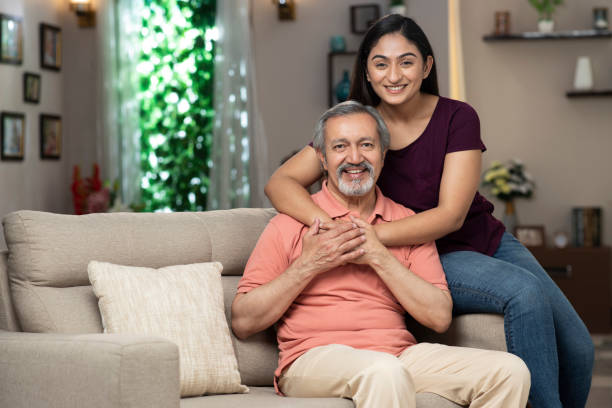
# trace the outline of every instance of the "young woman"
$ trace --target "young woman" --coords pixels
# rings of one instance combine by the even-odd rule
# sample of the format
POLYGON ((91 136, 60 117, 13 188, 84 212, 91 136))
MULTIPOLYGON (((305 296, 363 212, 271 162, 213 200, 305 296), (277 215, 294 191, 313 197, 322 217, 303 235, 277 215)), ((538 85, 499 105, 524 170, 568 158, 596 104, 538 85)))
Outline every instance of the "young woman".
MULTIPOLYGON (((475 111, 467 104, 439 96, 433 52, 425 34, 413 20, 397 15, 390 15, 381 19, 369 29, 360 46, 355 65, 350 98, 376 107, 386 121, 391 134, 391 144, 378 185, 386 196, 416 211, 416 215, 399 221, 379 225, 376 233, 387 246, 416 244, 436 240, 454 304, 454 313, 503 313, 508 351, 521 357, 530 369, 532 378, 530 401, 534 408, 555 407, 585 407, 590 386, 594 354, 592 341, 585 326, 564 295, 530 253, 492 216, 493 205, 477 192, 481 169, 481 154, 486 149, 481 140, 479 120, 475 111)), ((318 217, 329 229, 335 225, 328 215, 313 203, 305 188, 321 177, 322 171, 314 149, 308 145, 274 173, 266 187, 266 193, 277 209, 309 225, 318 217)))

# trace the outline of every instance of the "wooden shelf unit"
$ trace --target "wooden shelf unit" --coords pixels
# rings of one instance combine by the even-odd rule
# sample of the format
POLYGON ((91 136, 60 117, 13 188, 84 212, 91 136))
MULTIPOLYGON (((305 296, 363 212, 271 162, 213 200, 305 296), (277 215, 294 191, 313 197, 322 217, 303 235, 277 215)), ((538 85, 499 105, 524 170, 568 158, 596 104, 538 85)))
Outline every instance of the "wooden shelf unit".
POLYGON ((336 84, 336 81, 338 78, 335 71, 338 67, 336 65, 337 61, 336 60, 341 58, 347 61, 351 62, 343 67, 351 71, 353 67, 354 58, 357 56, 357 51, 345 51, 343 52, 329 52, 327 59, 328 93, 328 107, 332 107, 335 103, 336 99, 334 93, 334 88, 336 84))
POLYGON ((609 333, 612 329, 611 291, 610 278, 612 267, 612 254, 611 247, 571 247, 565 248, 529 247, 529 249, 567 297, 588 328, 591 333, 609 333))

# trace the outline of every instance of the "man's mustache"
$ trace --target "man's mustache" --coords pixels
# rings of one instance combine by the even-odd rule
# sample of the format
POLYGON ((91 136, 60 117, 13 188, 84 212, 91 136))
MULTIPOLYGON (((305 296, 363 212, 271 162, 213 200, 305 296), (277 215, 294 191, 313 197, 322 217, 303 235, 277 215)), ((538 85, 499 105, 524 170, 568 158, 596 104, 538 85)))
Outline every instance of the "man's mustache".
POLYGON ((367 170, 370 174, 372 177, 374 174, 374 169, 372 165, 368 162, 367 161, 363 161, 357 164, 345 163, 341 165, 337 168, 337 173, 338 177, 340 177, 342 172, 349 168, 358 169, 363 169, 367 170))

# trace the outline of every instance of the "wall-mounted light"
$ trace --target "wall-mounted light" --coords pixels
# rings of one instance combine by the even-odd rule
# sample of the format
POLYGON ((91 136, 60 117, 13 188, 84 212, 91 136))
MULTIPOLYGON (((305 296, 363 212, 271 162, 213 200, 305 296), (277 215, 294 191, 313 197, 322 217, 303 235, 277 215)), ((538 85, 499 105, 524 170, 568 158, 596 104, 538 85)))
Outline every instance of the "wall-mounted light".
POLYGON ((70 0, 70 9, 76 13, 78 21, 78 26, 84 28, 95 27, 96 21, 96 17, 95 12, 93 8, 91 0, 70 0))
POLYGON ((273 4, 277 5, 278 11, 278 16, 279 20, 295 20, 295 0, 272 0, 273 4))

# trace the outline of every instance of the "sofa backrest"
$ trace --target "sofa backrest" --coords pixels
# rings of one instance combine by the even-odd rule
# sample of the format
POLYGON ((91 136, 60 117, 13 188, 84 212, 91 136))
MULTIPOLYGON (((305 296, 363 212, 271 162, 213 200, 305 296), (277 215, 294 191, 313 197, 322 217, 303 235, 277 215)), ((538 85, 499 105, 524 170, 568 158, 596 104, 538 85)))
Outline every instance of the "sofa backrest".
MULTIPOLYGON (((4 217, 3 224, 8 253, 8 277, 14 311, 22 330, 30 332, 79 333, 102 332, 102 326, 96 298, 89 283, 87 266, 91 259, 125 265, 155 267, 213 261, 223 263, 223 280, 227 315, 229 320, 229 309, 238 281, 250 254, 266 224, 275 213, 274 209, 234 209, 219 211, 176 213, 117 213, 76 216, 32 211, 17 211, 4 217)), ((274 334, 271 330, 244 341, 233 339, 243 380, 248 385, 270 385, 277 360, 277 351, 274 334)))

